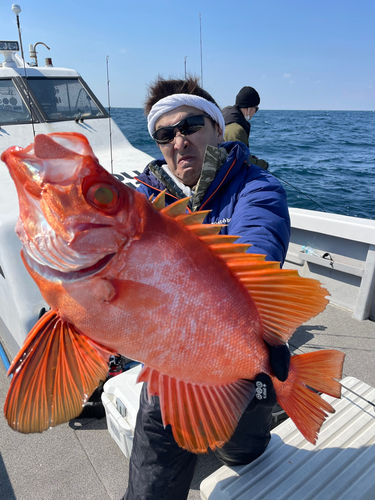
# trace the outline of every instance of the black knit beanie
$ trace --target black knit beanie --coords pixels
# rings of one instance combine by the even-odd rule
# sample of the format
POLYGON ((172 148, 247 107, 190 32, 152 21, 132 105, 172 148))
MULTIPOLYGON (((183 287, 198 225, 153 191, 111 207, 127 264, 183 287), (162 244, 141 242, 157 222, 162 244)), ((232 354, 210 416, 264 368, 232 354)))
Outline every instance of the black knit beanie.
POLYGON ((260 97, 258 93, 254 88, 247 86, 241 89, 237 95, 235 104, 241 108, 255 107, 259 105, 260 101, 260 97))

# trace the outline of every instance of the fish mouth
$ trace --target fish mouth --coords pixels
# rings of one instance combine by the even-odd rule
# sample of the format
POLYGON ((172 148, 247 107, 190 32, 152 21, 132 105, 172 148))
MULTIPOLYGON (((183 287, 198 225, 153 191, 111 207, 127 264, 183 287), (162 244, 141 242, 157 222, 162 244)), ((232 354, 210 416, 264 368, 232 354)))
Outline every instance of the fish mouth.
POLYGON ((112 260, 117 253, 108 254, 89 267, 67 272, 63 272, 39 263, 30 256, 27 251, 23 251, 23 255, 28 265, 35 271, 46 279, 52 282, 72 282, 82 280, 88 277, 90 277, 102 271, 112 260))
POLYGON ((96 158, 90 146, 78 138, 74 137, 65 137, 60 133, 46 135, 40 134, 35 137, 34 143, 27 148, 21 150, 21 161, 24 171, 28 176, 30 180, 40 186, 44 183, 67 185, 75 178, 82 167, 82 161, 85 156, 90 156, 96 160, 96 158))

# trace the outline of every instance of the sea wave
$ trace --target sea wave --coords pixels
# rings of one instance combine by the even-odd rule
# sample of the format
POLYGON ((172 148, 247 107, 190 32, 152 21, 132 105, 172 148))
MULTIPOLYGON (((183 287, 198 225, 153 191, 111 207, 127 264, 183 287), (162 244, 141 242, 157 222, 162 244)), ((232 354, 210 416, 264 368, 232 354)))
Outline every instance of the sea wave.
MULTIPOLYGON (((375 116, 374 112, 354 111, 281 111, 261 109, 251 120, 250 147, 252 154, 269 162, 269 171, 279 178, 287 193, 289 206, 314 210, 319 210, 375 220, 375 116)), ((111 115, 132 145, 154 157, 161 157, 160 150, 148 134, 146 118, 141 108, 111 108, 111 115)))

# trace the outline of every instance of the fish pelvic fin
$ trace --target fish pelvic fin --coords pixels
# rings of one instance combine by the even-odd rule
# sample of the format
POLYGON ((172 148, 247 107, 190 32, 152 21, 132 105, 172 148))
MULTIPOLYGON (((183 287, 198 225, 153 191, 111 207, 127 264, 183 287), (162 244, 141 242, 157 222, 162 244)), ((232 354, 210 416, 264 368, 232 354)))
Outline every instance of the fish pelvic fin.
POLYGON ((49 428, 68 421, 81 413, 83 405, 101 381, 105 380, 108 370, 108 365, 102 356, 106 353, 114 354, 106 348, 96 343, 75 329, 73 325, 61 319, 55 311, 49 311, 40 318, 27 337, 22 348, 14 360, 8 371, 8 375, 13 375, 4 406, 4 414, 11 428, 22 433, 41 432, 49 428))
POLYGON ((174 438, 180 447, 194 453, 206 453, 209 448, 213 449, 222 447, 231 437, 243 412, 253 397, 255 392, 254 385, 251 381, 241 380, 225 385, 212 386, 189 383, 175 379, 145 366, 138 377, 137 382, 144 381, 148 383, 148 396, 159 395, 162 417, 164 425, 171 425, 174 438))
POLYGON ((336 350, 324 350, 292 356, 290 366, 288 379, 283 383, 273 377, 273 381, 279 403, 303 435, 310 443, 315 444, 321 427, 328 414, 336 412, 333 407, 310 388, 337 398, 341 398, 341 385, 338 380, 342 378, 342 370, 345 354, 336 350))

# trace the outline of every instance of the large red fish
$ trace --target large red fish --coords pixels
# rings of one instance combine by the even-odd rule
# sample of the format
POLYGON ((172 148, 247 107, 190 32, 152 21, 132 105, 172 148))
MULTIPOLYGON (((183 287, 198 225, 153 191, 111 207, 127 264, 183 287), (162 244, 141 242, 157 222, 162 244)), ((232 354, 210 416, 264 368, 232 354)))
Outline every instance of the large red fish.
POLYGON ((253 379, 260 371, 271 375, 279 402, 306 438, 313 443, 326 416, 333 408, 308 387, 340 398, 340 383, 344 354, 337 351, 321 351, 292 357, 289 375, 284 383, 272 375, 265 339, 271 345, 285 344, 298 326, 325 309, 327 292, 317 281, 299 277, 297 271, 281 270, 278 263, 264 261, 264 256, 245 253, 248 245, 235 244, 236 237, 217 235, 222 226, 201 224, 207 212, 186 213, 187 199, 165 208, 162 195, 152 204, 141 194, 125 186, 100 166, 85 137, 79 134, 37 135, 33 144, 24 149, 13 147, 3 153, 2 160, 7 164, 18 191, 20 215, 16 230, 23 244, 22 259, 51 309, 37 322, 8 371, 13 376, 4 409, 9 425, 20 432, 39 432, 77 416, 95 387, 106 378, 108 353, 120 353, 145 364, 138 381, 148 381, 149 394, 160 395, 164 425, 171 424, 176 441, 182 447, 194 452, 202 452, 221 445, 230 438, 242 413, 254 395, 253 379))

